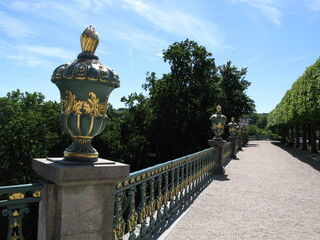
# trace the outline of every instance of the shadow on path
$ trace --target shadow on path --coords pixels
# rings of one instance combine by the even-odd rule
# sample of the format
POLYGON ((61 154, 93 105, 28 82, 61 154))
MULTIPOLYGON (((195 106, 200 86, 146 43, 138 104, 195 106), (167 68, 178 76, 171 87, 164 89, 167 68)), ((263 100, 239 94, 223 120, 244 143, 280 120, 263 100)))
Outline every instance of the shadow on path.
POLYGON ((315 169, 319 171, 320 171, 320 155, 318 154, 313 154, 305 150, 298 149, 294 147, 287 147, 283 144, 279 142, 270 142, 274 145, 282 149, 290 154, 294 157, 305 163, 309 165, 315 169))
POLYGON ((222 174, 224 175, 220 174, 219 175, 215 175, 214 178, 214 180, 221 181, 228 181, 231 179, 229 179, 227 174, 222 174))

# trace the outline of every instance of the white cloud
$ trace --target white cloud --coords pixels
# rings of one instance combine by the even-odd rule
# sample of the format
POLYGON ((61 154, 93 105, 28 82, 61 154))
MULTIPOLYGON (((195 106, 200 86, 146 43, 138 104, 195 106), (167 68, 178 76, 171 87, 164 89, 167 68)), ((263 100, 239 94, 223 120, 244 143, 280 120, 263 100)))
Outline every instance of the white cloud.
POLYGON ((238 2, 246 4, 261 11, 265 17, 278 26, 282 25, 281 24, 281 14, 279 10, 275 5, 276 5, 274 0, 232 0, 232 3, 236 3, 238 2))
POLYGON ((17 46, 17 49, 22 52, 22 51, 28 54, 33 55, 43 56, 48 57, 52 57, 62 59, 68 61, 72 60, 77 55, 72 52, 68 51, 65 49, 57 47, 51 47, 35 45, 21 45, 17 46))
POLYGON ((157 29, 170 33, 178 34, 184 37, 190 38, 190 39, 204 43, 209 44, 215 48, 220 47, 223 45, 222 41, 223 35, 220 30, 218 25, 201 19, 201 18, 186 12, 180 12, 181 7, 174 8, 163 5, 152 5, 147 3, 140 0, 123 0, 123 7, 131 9, 146 19, 154 25, 155 25, 157 29))
POLYGON ((306 3, 309 9, 313 11, 320 11, 320 0, 308 0, 306 3))
POLYGON ((17 18, 12 17, 6 13, 1 11, 0 12, 0 20, 1 18, 0 25, 0 30, 4 32, 5 34, 11 38, 19 39, 22 38, 28 37, 32 37, 35 33, 32 28, 31 28, 26 24, 22 21, 17 19, 17 18))
POLYGON ((316 51, 300 56, 288 59, 284 61, 284 63, 293 62, 301 60, 309 57, 312 56, 316 55, 320 53, 320 50, 319 50, 317 51, 316 51))

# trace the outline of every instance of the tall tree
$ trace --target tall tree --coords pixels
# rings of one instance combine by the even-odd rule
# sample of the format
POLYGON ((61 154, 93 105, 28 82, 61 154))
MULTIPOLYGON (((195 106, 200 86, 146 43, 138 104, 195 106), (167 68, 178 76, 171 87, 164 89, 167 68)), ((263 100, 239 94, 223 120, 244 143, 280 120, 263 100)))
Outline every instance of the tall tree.
POLYGON ((246 95, 246 91, 250 84, 251 83, 244 79, 247 72, 247 68, 241 68, 239 71, 238 68, 233 65, 231 61, 228 61, 227 63, 218 67, 220 80, 219 83, 219 87, 222 93, 221 96, 220 103, 223 107, 223 111, 225 115, 229 118, 234 117, 237 119, 244 114, 252 113, 255 109, 254 101, 246 95))
POLYGON ((177 42, 171 45, 168 49, 163 51, 164 61, 169 63, 171 68, 171 72, 163 75, 162 79, 156 79, 154 72, 147 78, 147 82, 144 86, 146 90, 149 90, 150 100, 150 105, 153 110, 154 118, 151 126, 152 130, 152 138, 153 148, 157 155, 162 159, 168 159, 190 153, 206 146, 206 142, 210 133, 210 125, 209 118, 213 111, 214 103, 216 103, 219 96, 216 88, 217 84, 217 70, 214 59, 211 53, 207 52, 206 48, 198 45, 196 42, 188 40, 181 42, 177 42))

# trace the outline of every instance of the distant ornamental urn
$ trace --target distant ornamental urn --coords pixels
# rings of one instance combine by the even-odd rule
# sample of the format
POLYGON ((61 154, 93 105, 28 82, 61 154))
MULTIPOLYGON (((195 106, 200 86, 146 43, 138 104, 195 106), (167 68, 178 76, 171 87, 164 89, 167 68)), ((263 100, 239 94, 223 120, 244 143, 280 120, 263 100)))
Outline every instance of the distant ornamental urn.
POLYGON ((119 77, 111 68, 104 66, 98 61, 99 59, 95 52, 99 42, 98 34, 92 26, 88 26, 82 34, 80 39, 82 51, 78 56, 76 60, 70 63, 64 64, 55 69, 52 76, 51 81, 56 84, 60 91, 61 103, 62 107, 61 111, 60 120, 63 128, 72 138, 72 144, 64 151, 64 160, 82 162, 94 162, 98 161, 98 152, 92 147, 91 142, 93 137, 101 133, 105 128, 107 121, 107 109, 108 99, 110 94, 114 88, 118 88, 120 85, 119 77))
POLYGON ((222 139, 221 135, 223 134, 224 130, 224 126, 226 121, 226 117, 221 113, 221 107, 219 104, 216 109, 217 109, 217 112, 209 118, 212 124, 212 131, 213 131, 215 135, 213 139, 213 140, 218 141, 222 141, 222 139))
POLYGON ((240 122, 236 128, 237 131, 236 132, 238 137, 241 137, 242 133, 242 126, 240 124, 240 122))
POLYGON ((228 125, 230 135, 230 139, 234 139, 236 137, 237 133, 237 126, 238 126, 236 122, 235 121, 234 117, 232 117, 231 120, 230 124, 229 122, 228 125))

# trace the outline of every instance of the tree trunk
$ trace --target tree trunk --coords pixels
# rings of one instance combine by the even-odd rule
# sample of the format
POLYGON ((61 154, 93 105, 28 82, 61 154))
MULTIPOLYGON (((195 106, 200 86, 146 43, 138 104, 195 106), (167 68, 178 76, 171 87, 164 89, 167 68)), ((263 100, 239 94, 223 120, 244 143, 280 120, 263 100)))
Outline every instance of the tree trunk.
POLYGON ((318 137, 318 150, 320 150, 320 129, 318 125, 318 132, 319 130, 318 137))
POLYGON ((296 147, 299 148, 300 146, 300 136, 299 129, 299 125, 296 125, 296 147))
POLYGON ((308 134, 308 145, 311 145, 311 141, 312 143, 311 138, 311 131, 312 133, 311 129, 311 125, 306 125, 309 127, 307 128, 308 134))
POLYGON ((307 150, 307 127, 304 123, 303 126, 303 137, 302 148, 303 150, 307 150))
POLYGON ((281 143, 286 143, 286 132, 285 127, 282 127, 281 130, 281 143))
POLYGON ((312 123, 311 126, 311 152, 313 153, 317 153, 317 149, 316 136, 316 124, 312 123))

